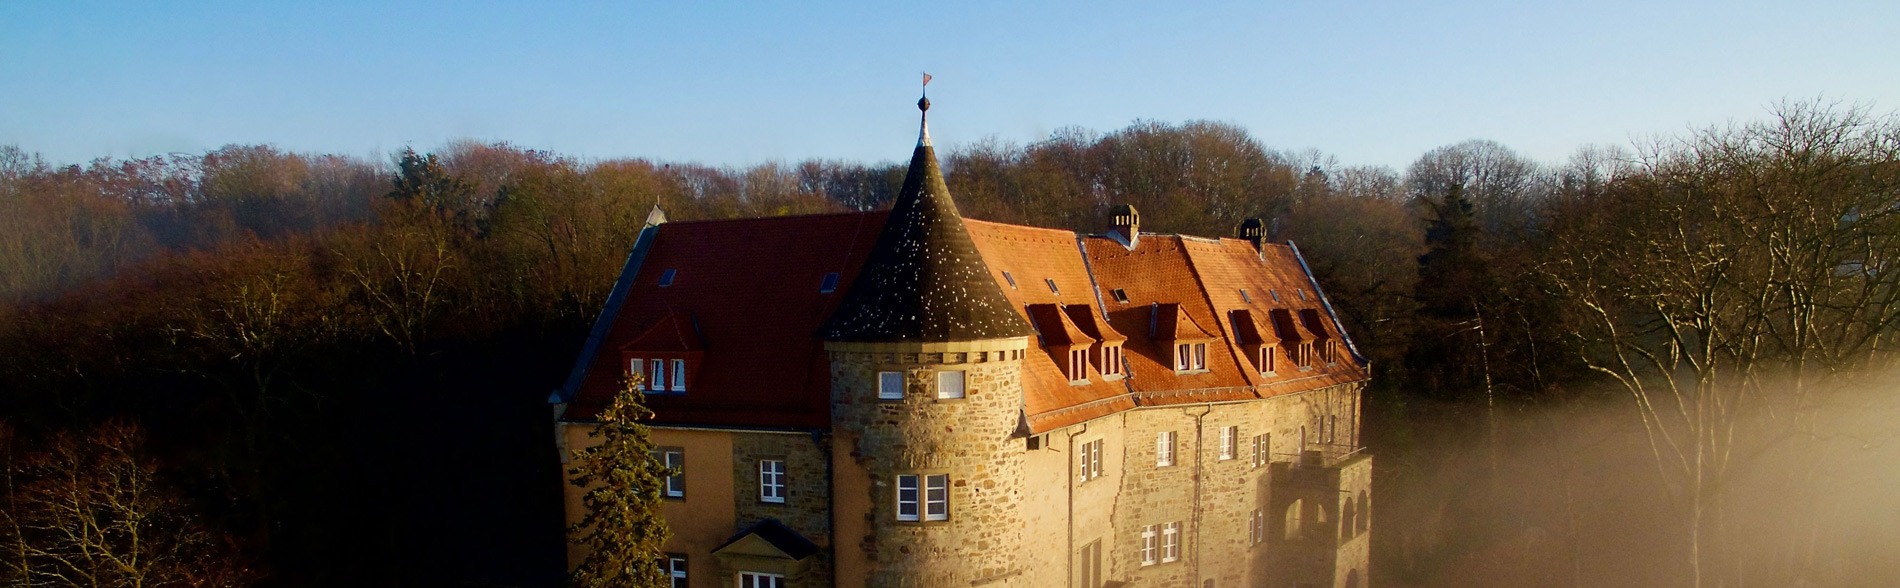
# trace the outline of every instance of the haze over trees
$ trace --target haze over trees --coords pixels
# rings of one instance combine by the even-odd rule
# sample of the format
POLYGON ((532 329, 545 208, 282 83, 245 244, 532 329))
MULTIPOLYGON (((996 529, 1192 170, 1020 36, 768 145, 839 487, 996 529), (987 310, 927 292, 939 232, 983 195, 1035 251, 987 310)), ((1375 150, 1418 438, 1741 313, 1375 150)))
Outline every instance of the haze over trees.
MULTIPOLYGON (((1245 218, 1266 218, 1276 240, 1295 240, 1374 371, 1365 440, 1377 456, 1374 585, 1722 586, 1765 585, 1871 586, 1900 575, 1900 478, 1875 464, 1897 462, 1893 379, 1900 241, 1900 122, 1856 107, 1792 102, 1761 121, 1705 129, 1627 149, 1587 147, 1565 162, 1535 162, 1491 141, 1466 141, 1427 152, 1405 170, 1343 165, 1325 153, 1274 150, 1233 124, 1141 122, 1106 133, 1067 128, 1029 145, 990 140, 949 150, 942 161, 960 209, 970 218, 1102 232, 1113 205, 1135 204, 1149 230, 1229 237, 1245 218)), ((865 210, 888 206, 902 182, 902 164, 812 161, 726 168, 633 159, 588 161, 502 144, 459 143, 380 161, 236 145, 201 154, 55 165, 17 147, 0 147, 0 410, 11 431, 8 464, 74 463, 74 440, 105 434, 122 471, 149 486, 166 533, 143 536, 173 553, 221 562, 216 582, 275 586, 552 585, 564 578, 561 485, 545 394, 560 383, 652 206, 675 221, 865 210)), ((0 581, 21 586, 59 545, 14 523, 0 532, 0 581)), ((6 522, 33 520, 48 467, 7 466, 6 522)), ((157 567, 150 586, 182 585, 157 567)))

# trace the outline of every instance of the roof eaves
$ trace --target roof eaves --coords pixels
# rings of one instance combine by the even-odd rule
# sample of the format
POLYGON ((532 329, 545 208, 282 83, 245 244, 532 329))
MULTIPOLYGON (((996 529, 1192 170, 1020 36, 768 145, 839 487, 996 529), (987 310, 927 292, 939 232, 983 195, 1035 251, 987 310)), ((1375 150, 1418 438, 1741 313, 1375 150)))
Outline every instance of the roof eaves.
POLYGON ((563 387, 549 397, 550 405, 571 402, 598 354, 599 349, 612 327, 634 281, 651 249, 661 224, 652 224, 643 228, 636 241, 601 313, 595 322, 577 360, 563 387))

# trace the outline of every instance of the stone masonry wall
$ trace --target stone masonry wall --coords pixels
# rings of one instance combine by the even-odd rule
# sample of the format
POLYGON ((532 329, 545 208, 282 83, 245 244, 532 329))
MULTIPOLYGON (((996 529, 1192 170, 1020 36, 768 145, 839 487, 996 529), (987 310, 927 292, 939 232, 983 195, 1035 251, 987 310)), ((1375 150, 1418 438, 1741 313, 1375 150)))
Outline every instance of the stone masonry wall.
POLYGON ((1021 439, 1013 438, 1021 419, 1022 394, 1020 376, 1023 341, 1014 340, 1013 349, 938 353, 857 351, 832 351, 834 428, 858 439, 853 457, 871 476, 869 530, 865 538, 838 537, 839 545, 861 545, 870 562, 867 585, 880 587, 965 586, 1009 586, 1024 573, 1018 555, 1025 545, 1021 512, 1024 453, 1021 439), (949 474, 949 520, 938 522, 899 522, 895 516, 896 477, 900 474, 949 474), (903 400, 878 400, 876 392, 877 372, 898 370, 905 374, 906 392, 903 400), (962 399, 937 398, 938 371, 964 370, 966 393, 962 399))
POLYGON ((806 586, 832 586, 831 561, 831 504, 829 473, 828 439, 825 435, 737 432, 733 436, 732 478, 734 485, 734 533, 767 518, 775 519, 796 530, 821 548, 804 575, 806 586), (786 461, 786 495, 783 504, 761 501, 759 462, 766 459, 786 461))

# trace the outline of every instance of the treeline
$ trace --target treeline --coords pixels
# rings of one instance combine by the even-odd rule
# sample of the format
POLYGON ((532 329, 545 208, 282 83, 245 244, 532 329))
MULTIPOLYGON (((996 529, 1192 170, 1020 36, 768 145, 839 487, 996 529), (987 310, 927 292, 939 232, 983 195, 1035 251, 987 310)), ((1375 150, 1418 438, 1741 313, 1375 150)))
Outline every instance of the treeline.
MULTIPOLYGON (((124 449, 107 456, 147 474, 167 516, 192 521, 180 555, 231 562, 182 581, 203 585, 552 585, 562 577, 560 476, 545 397, 561 380, 651 208, 677 221, 862 210, 888 206, 903 179, 903 164, 820 161, 724 168, 634 160, 585 161, 511 146, 462 143, 378 161, 237 145, 206 153, 56 166, 15 148, 0 148, 0 399, 6 418, 0 582, 71 586, 76 569, 107 566, 48 546, 72 522, 45 513, 72 482, 70 440, 102 435, 124 449)), ((1581 572, 1596 529, 1511 488, 1536 471, 1510 465, 1511 449, 1577 433, 1513 426, 1511 417, 1546 407, 1615 406, 1654 474, 1641 480, 1666 516, 1635 532, 1667 557, 1647 580, 1725 582, 1740 575, 1827 583, 1793 554, 1754 559, 1722 501, 1740 456, 1815 429, 1824 389, 1891 361, 1900 185, 1900 125, 1858 109, 1789 103, 1772 120, 1699 132, 1630 150, 1587 148, 1561 164, 1537 162, 1484 140, 1429 151, 1406 169, 1343 165, 1323 153, 1274 151, 1235 125, 1140 123, 1106 134, 1068 128, 1032 145, 988 141, 943 152, 947 182, 971 218, 1102 232, 1111 205, 1135 204, 1148 230, 1224 236, 1246 218, 1269 219, 1275 238, 1297 241, 1375 371, 1366 439, 1380 459, 1374 580, 1382 586, 1450 583, 1462 569, 1530 558, 1540 584, 1602 585, 1581 572), (1482 483, 1442 493, 1440 473, 1474 458, 1482 483), (1535 555, 1501 550, 1533 527, 1550 537, 1535 555)), ((1865 529, 1777 522, 1774 531, 1809 537, 1808 555, 1865 529)), ((124 536, 102 532, 86 554, 127 550, 124 536)), ((1590 491, 1561 476, 1537 492, 1590 491)))

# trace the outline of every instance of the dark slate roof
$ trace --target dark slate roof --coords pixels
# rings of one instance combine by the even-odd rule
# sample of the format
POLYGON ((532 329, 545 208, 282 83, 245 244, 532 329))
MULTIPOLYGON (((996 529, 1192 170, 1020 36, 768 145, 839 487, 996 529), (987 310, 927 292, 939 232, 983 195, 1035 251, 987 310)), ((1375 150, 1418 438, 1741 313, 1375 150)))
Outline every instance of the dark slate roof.
POLYGON ((719 547, 713 550, 717 552, 747 536, 755 534, 794 560, 802 560, 816 553, 820 548, 801 534, 791 529, 776 519, 766 518, 735 534, 719 547))
POLYGON ((819 337, 832 341, 869 342, 939 342, 1007 338, 1033 335, 1031 328, 1013 308, 984 263, 948 191, 925 132, 915 150, 904 185, 888 219, 858 277, 854 280, 841 306, 819 330, 819 337))

